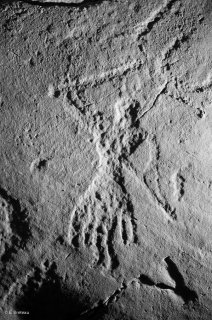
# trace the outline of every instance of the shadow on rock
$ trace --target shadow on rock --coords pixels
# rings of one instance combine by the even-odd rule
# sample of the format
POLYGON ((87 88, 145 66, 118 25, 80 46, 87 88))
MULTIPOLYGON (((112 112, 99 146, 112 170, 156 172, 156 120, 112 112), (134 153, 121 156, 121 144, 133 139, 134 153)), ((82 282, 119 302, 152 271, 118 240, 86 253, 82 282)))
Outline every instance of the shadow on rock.
MULTIPOLYGON (((69 3, 65 1, 58 2, 53 0, 52 1, 44 2, 41 0, 32 0, 34 1, 28 0, 1 0, 0 5, 0 6, 4 4, 12 4, 12 3, 16 4, 17 2, 22 3, 24 3, 35 6, 50 7, 56 7, 54 6, 61 7, 73 7, 86 8, 98 5, 104 2, 104 0, 85 0, 81 2, 77 3, 71 2, 69 3)), ((109 3, 112 0, 108 0, 109 3)))
POLYGON ((17 310, 29 312, 29 315, 19 315, 19 319, 42 320, 46 319, 57 320, 84 320, 91 319, 91 313, 92 315, 92 319, 96 319, 100 320, 105 313, 107 309, 95 310, 98 312, 86 313, 85 310, 89 310, 90 307, 89 302, 89 298, 79 294, 67 288, 62 282, 60 277, 55 272, 56 269, 53 265, 44 275, 39 268, 35 269, 33 276, 29 278, 26 285, 22 289, 22 293, 15 305, 15 310, 17 310))

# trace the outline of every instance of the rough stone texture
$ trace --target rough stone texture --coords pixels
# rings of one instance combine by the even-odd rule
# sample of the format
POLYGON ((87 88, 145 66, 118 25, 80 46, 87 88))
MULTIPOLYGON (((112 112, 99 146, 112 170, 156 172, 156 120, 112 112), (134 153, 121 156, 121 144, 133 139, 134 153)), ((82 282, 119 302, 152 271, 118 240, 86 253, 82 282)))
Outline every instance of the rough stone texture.
POLYGON ((60 3, 67 4, 78 4, 83 2, 85 0, 29 0, 29 2, 45 3, 57 3, 62 4, 60 3))
POLYGON ((139 320, 212 319, 212 273, 212 96, 212 6, 210 0, 180 0, 54 1, 44 3, 31 1, 2 1, 0 5, 0 234, 1 247, 0 319, 64 320, 69 319, 139 320))

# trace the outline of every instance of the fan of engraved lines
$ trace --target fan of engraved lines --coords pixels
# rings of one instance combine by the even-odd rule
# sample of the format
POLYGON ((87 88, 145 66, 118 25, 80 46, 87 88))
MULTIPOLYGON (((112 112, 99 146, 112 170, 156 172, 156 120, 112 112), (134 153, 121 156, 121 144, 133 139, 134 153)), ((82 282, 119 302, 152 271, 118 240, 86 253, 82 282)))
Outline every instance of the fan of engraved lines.
POLYGON ((115 242, 120 242, 124 245, 128 245, 132 243, 138 243, 137 226, 132 201, 124 185, 123 166, 127 161, 127 156, 134 152, 136 148, 143 140, 143 132, 139 132, 139 121, 137 116, 139 107, 138 102, 121 99, 115 104, 114 111, 114 118, 110 125, 106 124, 103 114, 97 112, 92 114, 93 122, 78 114, 76 118, 85 124, 91 134, 93 135, 99 157, 99 168, 96 175, 86 191, 79 199, 72 211, 70 219, 68 234, 68 240, 70 244, 76 248, 91 246, 96 257, 96 265, 101 265, 107 268, 116 268, 119 264, 118 258, 115 249, 115 242))

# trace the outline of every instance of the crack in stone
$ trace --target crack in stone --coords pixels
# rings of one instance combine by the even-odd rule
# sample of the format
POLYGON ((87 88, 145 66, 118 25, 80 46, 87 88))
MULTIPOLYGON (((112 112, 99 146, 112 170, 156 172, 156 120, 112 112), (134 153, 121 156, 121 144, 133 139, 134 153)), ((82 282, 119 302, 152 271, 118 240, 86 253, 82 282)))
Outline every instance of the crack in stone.
POLYGON ((89 318, 95 315, 101 310, 105 308, 112 303, 116 303, 120 298, 124 291, 126 291, 129 287, 134 281, 139 281, 143 285, 147 286, 154 287, 161 290, 170 290, 178 296, 181 297, 185 305, 189 304, 190 302, 195 303, 198 301, 198 297, 197 293, 186 286, 183 277, 178 269, 176 265, 169 256, 164 259, 167 265, 167 270, 172 279, 175 281, 175 287, 170 286, 163 283, 156 283, 148 276, 144 274, 141 274, 137 277, 130 280, 126 283, 122 282, 119 288, 117 289, 109 296, 104 300, 100 300, 94 304, 92 307, 80 314, 81 315, 74 320, 93 319, 89 318))
POLYGON ((150 101, 145 109, 139 117, 142 118, 154 108, 161 95, 165 93, 167 89, 168 83, 168 81, 165 81, 159 88, 158 92, 156 94, 151 101, 150 101))
POLYGON ((104 300, 101 300, 95 303, 92 307, 80 314, 81 315, 74 320, 79 320, 88 319, 93 316, 100 311, 107 308, 107 306, 113 303, 117 302, 120 297, 122 293, 122 292, 126 290, 128 286, 124 283, 122 283, 120 287, 116 290, 108 297, 103 301, 104 300))

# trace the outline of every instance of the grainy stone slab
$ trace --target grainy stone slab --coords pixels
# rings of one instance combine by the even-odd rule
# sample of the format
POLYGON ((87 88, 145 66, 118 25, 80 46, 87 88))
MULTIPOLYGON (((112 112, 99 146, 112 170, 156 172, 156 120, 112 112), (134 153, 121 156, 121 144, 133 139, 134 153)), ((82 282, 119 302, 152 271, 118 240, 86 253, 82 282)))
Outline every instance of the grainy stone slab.
POLYGON ((30 0, 28 1, 34 3, 32 2, 40 3, 38 2, 43 3, 54 3, 58 4, 56 3, 61 4, 61 3, 68 4, 78 4, 84 2, 84 0, 30 0))
POLYGON ((211 0, 179 0, 49 1, 4 1, 0 4, 0 165, 0 319, 25 320, 24 312, 29 320, 41 319, 62 320, 71 319, 146 320, 158 319, 175 320, 212 320, 211 276, 212 256, 212 165, 212 45, 211 0))

